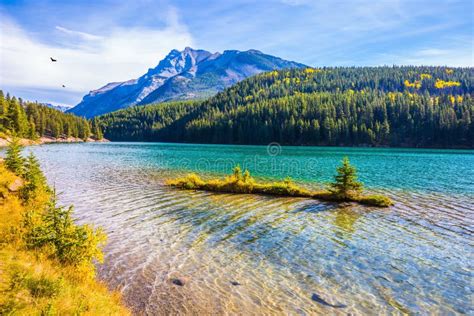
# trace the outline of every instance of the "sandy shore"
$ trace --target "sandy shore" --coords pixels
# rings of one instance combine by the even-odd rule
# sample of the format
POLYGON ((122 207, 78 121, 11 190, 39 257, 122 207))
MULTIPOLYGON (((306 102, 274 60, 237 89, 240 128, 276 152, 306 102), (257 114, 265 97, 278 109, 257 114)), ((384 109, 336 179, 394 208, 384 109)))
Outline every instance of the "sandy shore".
MULTIPOLYGON (((52 143, 79 143, 84 142, 84 140, 80 138, 71 137, 67 138, 42 137, 34 141, 29 139, 27 139, 21 138, 20 141, 21 145, 26 146, 34 145, 38 145, 52 143)), ((4 147, 8 146, 9 143, 11 139, 12 138, 9 137, 5 138, 0 138, 0 147, 4 147)), ((110 142, 107 139, 97 140, 91 138, 87 138, 86 142, 110 142)))

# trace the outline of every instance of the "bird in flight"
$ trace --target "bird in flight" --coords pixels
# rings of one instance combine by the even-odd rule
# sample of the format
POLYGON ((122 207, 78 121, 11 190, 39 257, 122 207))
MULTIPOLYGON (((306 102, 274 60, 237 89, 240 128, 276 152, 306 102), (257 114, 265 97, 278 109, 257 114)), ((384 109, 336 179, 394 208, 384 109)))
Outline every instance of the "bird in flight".
POLYGON ((62 87, 65 88, 66 87, 63 83, 62 87))
POLYGON ((51 57, 50 58, 52 62, 57 62, 57 59, 55 59, 51 57))

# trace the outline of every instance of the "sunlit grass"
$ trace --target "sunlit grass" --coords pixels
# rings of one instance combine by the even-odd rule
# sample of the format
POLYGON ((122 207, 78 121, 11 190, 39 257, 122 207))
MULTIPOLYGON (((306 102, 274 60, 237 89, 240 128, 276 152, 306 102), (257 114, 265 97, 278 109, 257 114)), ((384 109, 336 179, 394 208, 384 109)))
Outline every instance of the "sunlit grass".
POLYGON ((51 256, 52 251, 48 247, 29 249, 25 243, 25 237, 26 229, 24 223, 25 215, 28 211, 43 212, 52 197, 52 193, 47 190, 38 189, 33 200, 25 201, 20 197, 20 190, 12 192, 8 187, 16 181, 25 181, 6 169, 4 163, 0 162, 0 309, 0 315, 127 315, 131 313, 122 305, 119 293, 109 291, 105 285, 97 281, 89 266, 84 265, 79 267, 74 265, 61 263, 57 258, 51 256))
POLYGON ((247 170, 242 174, 240 167, 237 166, 234 170, 232 175, 227 176, 222 179, 216 179, 204 180, 199 175, 192 173, 180 178, 166 180, 166 184, 173 187, 190 190, 200 190, 216 192, 243 194, 259 194, 279 196, 312 198, 326 201, 339 202, 355 202, 369 206, 388 207, 394 203, 387 197, 379 195, 367 195, 355 194, 342 197, 335 193, 328 190, 313 191, 297 185, 292 180, 288 178, 283 181, 265 182, 257 182, 250 174, 247 170))

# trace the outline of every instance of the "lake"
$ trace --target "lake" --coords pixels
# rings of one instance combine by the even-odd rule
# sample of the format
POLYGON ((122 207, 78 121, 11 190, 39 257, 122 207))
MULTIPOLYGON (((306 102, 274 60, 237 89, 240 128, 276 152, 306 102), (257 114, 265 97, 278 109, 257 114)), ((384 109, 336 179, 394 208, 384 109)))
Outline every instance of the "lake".
POLYGON ((144 314, 285 314, 300 315, 323 314, 399 314, 403 313, 472 314, 474 205, 474 150, 458 150, 347 148, 314 147, 244 146, 144 143, 89 143, 85 144, 57 144, 29 147, 39 158, 50 184, 56 188, 61 204, 75 205, 75 216, 79 222, 102 226, 108 234, 105 263, 98 268, 99 277, 123 293, 125 302, 136 312, 144 314), (300 198, 278 198, 265 196, 220 194, 205 192, 181 191, 164 186, 164 179, 194 171, 208 176, 223 175, 238 163, 260 179, 281 179, 290 176, 301 185, 315 187, 331 180, 337 166, 344 155, 349 157, 369 191, 386 194, 396 202, 393 207, 382 209, 352 204, 335 204, 300 198), (183 279, 185 286, 173 285, 173 278, 183 279))

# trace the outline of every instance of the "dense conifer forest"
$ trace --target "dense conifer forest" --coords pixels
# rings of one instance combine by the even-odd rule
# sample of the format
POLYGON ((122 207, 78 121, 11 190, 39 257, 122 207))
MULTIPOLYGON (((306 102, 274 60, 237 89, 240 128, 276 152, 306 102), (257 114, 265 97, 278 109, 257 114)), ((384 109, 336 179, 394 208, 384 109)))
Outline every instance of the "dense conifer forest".
POLYGON ((290 145, 372 146, 447 147, 474 147, 474 137, 473 68, 423 67, 408 66, 404 67, 385 67, 308 68, 267 72, 247 79, 204 101, 164 103, 126 109, 101 116, 97 119, 107 139, 127 141, 164 141, 210 143, 262 144, 273 142, 290 145))
POLYGON ((0 90, 0 133, 7 136, 14 135, 21 138, 25 138, 34 140, 39 137, 46 136, 57 138, 62 137, 73 137, 82 139, 86 139, 93 135, 98 139, 102 139, 102 134, 96 120, 90 122, 83 118, 62 112, 37 103, 23 101, 21 98, 12 97, 8 94, 5 96, 2 90, 0 90))

